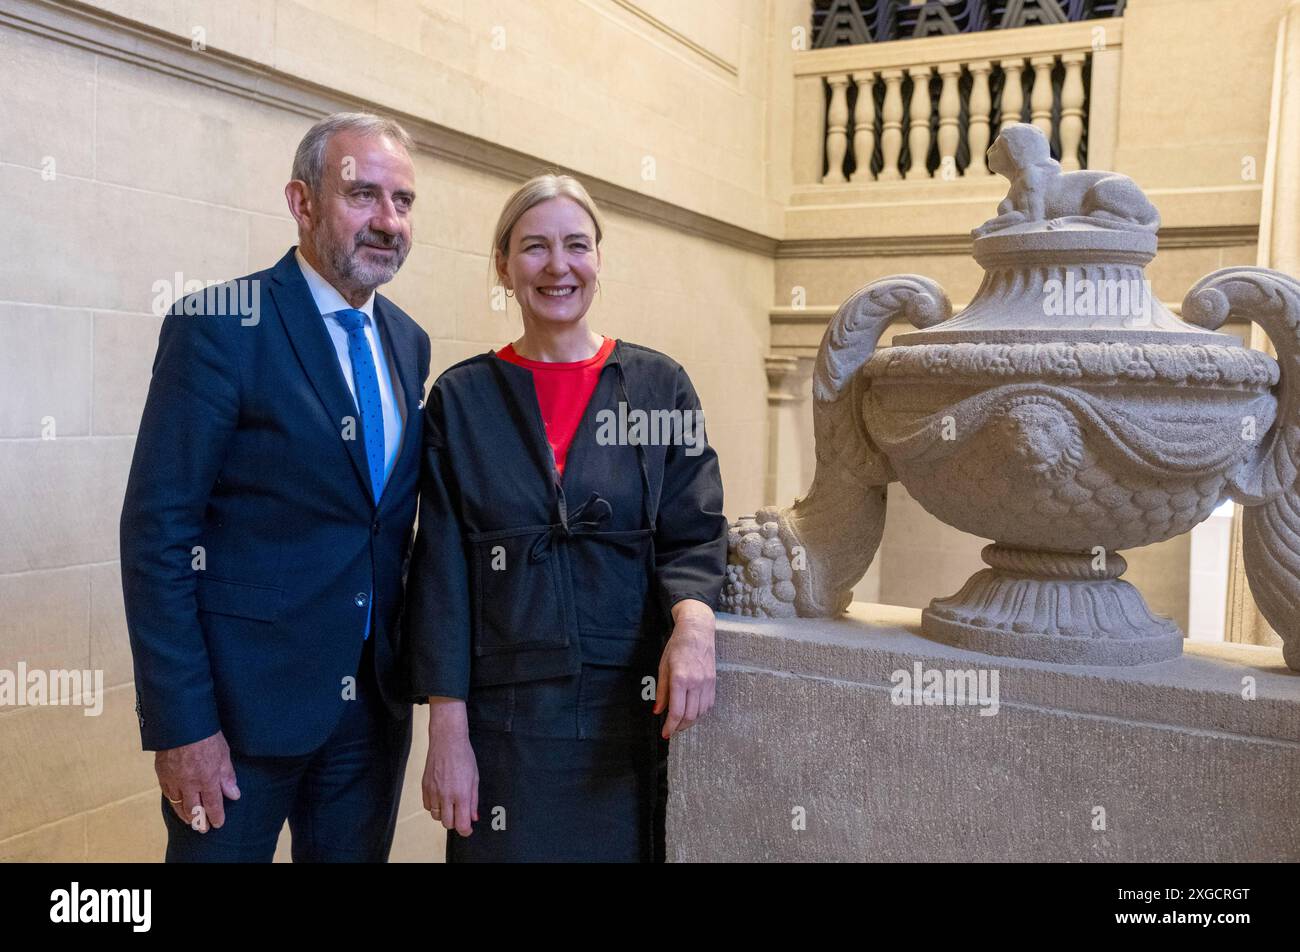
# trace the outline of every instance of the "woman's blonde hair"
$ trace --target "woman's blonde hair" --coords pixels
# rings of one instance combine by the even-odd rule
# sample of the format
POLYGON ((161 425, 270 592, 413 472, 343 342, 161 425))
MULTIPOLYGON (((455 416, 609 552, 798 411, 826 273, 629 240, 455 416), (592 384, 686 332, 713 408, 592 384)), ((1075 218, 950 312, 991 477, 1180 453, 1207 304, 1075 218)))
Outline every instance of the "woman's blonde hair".
POLYGON ((499 280, 496 268, 496 252, 500 252, 503 257, 508 257, 510 236, 515 225, 528 210, 541 203, 557 197, 567 197, 583 208, 592 219, 595 229, 595 242, 598 247, 602 237, 601 219, 594 202, 585 188, 578 180, 570 176, 549 173, 536 176, 524 183, 506 202, 501 212, 494 232, 492 251, 489 256, 489 269, 491 278, 494 283, 499 280))

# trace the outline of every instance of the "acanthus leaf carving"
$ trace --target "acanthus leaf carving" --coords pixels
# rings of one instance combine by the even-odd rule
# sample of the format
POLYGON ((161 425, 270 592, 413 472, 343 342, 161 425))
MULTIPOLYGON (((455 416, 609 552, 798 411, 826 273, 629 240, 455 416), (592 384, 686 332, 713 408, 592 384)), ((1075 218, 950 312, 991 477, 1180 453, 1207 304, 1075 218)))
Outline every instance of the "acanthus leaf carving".
POLYGON ((837 615, 849 605, 852 586, 866 573, 883 534, 887 483, 894 478, 887 459, 873 443, 861 416, 868 380, 861 370, 877 347, 881 334, 895 319, 904 318, 918 328, 933 326, 951 316, 950 300, 937 284, 921 276, 900 275, 871 282, 845 301, 831 321, 820 344, 813 376, 814 428, 817 451, 815 477, 807 493, 786 508, 767 507, 731 526, 729 572, 722 596, 723 609, 737 614, 779 617, 837 615))
POLYGON ((1249 586, 1261 613, 1283 640, 1285 660, 1290 668, 1300 671, 1300 483, 1300 354, 1300 283, 1285 274, 1262 268, 1226 268, 1206 276, 1189 291, 1182 306, 1185 319, 1215 330, 1232 315, 1260 324, 1276 349, 1282 369, 1276 418, 1254 452, 1229 483, 1232 497, 1244 506, 1242 525, 1244 566, 1249 586))

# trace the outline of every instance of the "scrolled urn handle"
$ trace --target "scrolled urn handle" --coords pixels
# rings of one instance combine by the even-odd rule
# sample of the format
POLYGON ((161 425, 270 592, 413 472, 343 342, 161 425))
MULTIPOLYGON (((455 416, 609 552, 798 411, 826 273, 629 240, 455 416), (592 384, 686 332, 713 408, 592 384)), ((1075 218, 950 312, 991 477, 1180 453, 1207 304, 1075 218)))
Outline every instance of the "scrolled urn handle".
POLYGON ((1251 591, 1264 617, 1284 641, 1284 658, 1291 669, 1300 671, 1300 485, 1296 482, 1300 472, 1300 283, 1286 274, 1262 268, 1227 268, 1206 276, 1186 294, 1181 312, 1184 320, 1215 331, 1232 315, 1261 325, 1277 352, 1282 375, 1277 389, 1277 414, 1253 453, 1228 484, 1233 499, 1245 506, 1242 525, 1244 566, 1251 591))
POLYGON ((870 565, 883 534, 887 483, 895 477, 886 458, 869 437, 862 416, 863 396, 869 381, 860 371, 875 350, 883 330, 900 317, 919 327, 928 327, 947 319, 952 313, 950 301, 937 283, 916 275, 899 275, 872 282, 850 296, 833 317, 820 344, 813 376, 816 471, 809 491, 787 508, 766 507, 754 515, 741 517, 731 528, 728 576, 722 595, 722 610, 741 615, 776 617, 837 615, 850 604, 853 587, 870 565))

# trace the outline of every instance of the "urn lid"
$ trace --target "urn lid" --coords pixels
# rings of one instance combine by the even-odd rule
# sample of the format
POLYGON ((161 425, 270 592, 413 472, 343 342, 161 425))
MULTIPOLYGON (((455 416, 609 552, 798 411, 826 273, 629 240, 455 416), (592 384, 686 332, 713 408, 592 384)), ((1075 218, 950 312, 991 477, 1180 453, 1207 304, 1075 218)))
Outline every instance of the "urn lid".
POLYGON ((986 273, 970 305, 949 319, 893 338, 894 346, 943 343, 1110 342, 1241 346, 1235 337, 1187 324, 1160 303, 1143 270, 1156 253, 1159 213, 1132 179, 1117 173, 1092 170, 1065 172, 1051 157, 1045 134, 1032 124, 1005 124, 988 154, 989 168, 1009 179, 1010 187, 995 216, 973 230, 973 256, 986 273))

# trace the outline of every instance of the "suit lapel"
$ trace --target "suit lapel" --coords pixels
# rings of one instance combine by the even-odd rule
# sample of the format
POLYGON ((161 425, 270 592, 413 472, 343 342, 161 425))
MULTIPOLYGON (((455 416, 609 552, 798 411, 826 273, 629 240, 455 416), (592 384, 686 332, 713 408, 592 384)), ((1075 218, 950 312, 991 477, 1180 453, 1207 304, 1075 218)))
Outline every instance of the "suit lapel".
POLYGON ((356 405, 342 372, 334 346, 291 249, 272 271, 271 293, 288 336, 302 367, 334 425, 368 500, 373 500, 368 466, 361 438, 361 421, 356 405), (358 438, 348 440, 342 438, 345 418, 351 418, 358 438))

